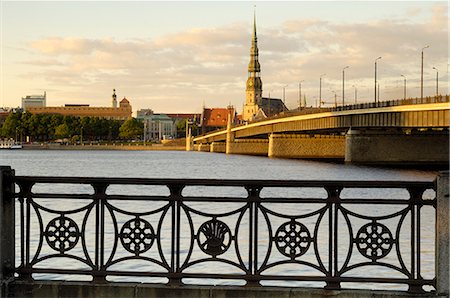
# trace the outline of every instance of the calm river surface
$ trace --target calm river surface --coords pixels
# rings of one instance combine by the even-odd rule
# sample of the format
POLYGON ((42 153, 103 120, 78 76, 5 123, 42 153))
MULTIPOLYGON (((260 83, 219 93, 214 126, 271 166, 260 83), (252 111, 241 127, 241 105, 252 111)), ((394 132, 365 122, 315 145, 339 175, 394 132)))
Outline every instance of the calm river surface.
MULTIPOLYGON (((197 178, 220 179, 258 179, 281 180, 360 180, 367 181, 388 180, 433 181, 438 172, 406 169, 390 169, 298 160, 271 159, 264 157, 258 157, 196 152, 162 151, 61 151, 45 150, 41 151, 25 150, 10 151, 2 150, 0 154, 0 165, 8 165, 15 169, 17 175, 55 176, 120 177, 156 178, 197 178)), ((432 244, 434 240, 434 217, 433 210, 423 209, 423 222, 429 223, 422 232, 422 270, 425 278, 432 278, 434 274, 434 249, 432 244)), ((341 195, 344 197, 393 198, 398 196, 407 199, 407 193, 381 189, 371 193, 364 190, 355 190, 341 195)), ((228 209, 233 210, 239 206, 231 204, 216 205, 202 202, 191 205, 193 208, 213 213, 220 213, 228 209)), ((299 272, 313 274, 309 268, 290 266, 286 266, 280 269, 272 270, 271 274, 295 274, 299 272)), ((393 207, 378 207, 373 210, 367 210, 362 206, 356 206, 353 211, 371 215, 379 215, 393 212, 393 207)), ((76 202, 58 202, 42 199, 42 205, 49 204, 54 210, 66 210, 78 206, 76 202)), ((118 204, 123 209, 131 208, 130 211, 141 212, 149 208, 148 202, 135 202, 132 207, 118 204)), ((288 189, 276 189, 267 191, 268 196, 290 197, 293 191, 288 189)), ((292 203, 273 207, 277 212, 293 215, 292 203)), ((369 267, 379 277, 394 276, 392 272, 382 268, 369 267)), ((324 197, 323 190, 305 189, 306 197, 324 197)), ((409 240, 408 225, 399 240, 401 246, 408 247, 409 240)), ((134 262, 130 265, 119 266, 117 270, 138 270, 143 264, 134 262)), ((217 271, 219 267, 203 264, 198 267, 199 271, 217 271)), ((399 264, 393 249, 386 257, 386 262, 399 264)), ((316 210, 317 206, 309 205, 303 209, 300 205, 295 207, 296 212, 316 210)), ((77 268, 73 260, 59 261, 66 268, 77 268)), ((339 243, 341 251, 348 251, 348 237, 339 243)), ((304 223, 310 230, 314 228, 314 218, 306 218, 304 223)), ((304 258, 314 264, 314 253, 308 252, 304 258)), ((116 277, 109 280, 133 281, 138 279, 116 277)), ((319 237, 318 242, 327 248, 326 237, 319 237)), ((58 279, 56 276, 42 274, 39 278, 58 279)), ((384 224, 395 226, 398 220, 393 219, 384 224)), ((369 261, 361 256, 355 258, 355 262, 369 261)), ((43 248, 41 254, 50 254, 52 250, 43 248)), ((118 224, 126 222, 127 218, 117 218, 118 224)), ((114 240, 114 230, 105 238, 114 240)), ((365 222, 354 222, 355 227, 359 228, 365 222)), ((261 249, 259 253, 262 259, 267 250, 261 249)), ((358 270, 356 276, 364 275, 365 270, 358 270)), ((272 284, 297 285, 293 282, 279 283, 272 284)), ((274 261, 281 260, 283 256, 279 255, 274 257, 274 261)), ((82 252, 81 248, 74 247, 73 252, 82 252)), ((213 281, 214 285, 231 281, 213 281)), ((409 266, 410 257, 406 257, 405 265, 409 266)), ((315 283, 298 283, 298 285, 315 285, 315 283)), ((220 190, 226 196, 235 194, 220 190)), ((163 225, 162 234, 170 232, 170 228, 166 232, 163 225)), ((80 277, 66 276, 67 279, 75 279, 80 277)), ((242 221, 240 226, 245 228, 246 223, 242 221)), ((358 255, 358 250, 354 248, 353 254, 358 255)), ((125 256, 126 251, 116 253, 125 256)), ((31 246, 36 245, 36 238, 31 246)), ((246 195, 239 192, 237 196, 246 195)), ((48 192, 44 187, 41 191, 48 192)), ((122 191, 128 193, 125 187, 122 191)), ((274 218, 272 223, 278 222, 274 218)), ((264 231, 263 224, 260 231, 264 231)), ((36 229, 35 234, 40 233, 36 229)), ((317 286, 323 286, 320 282, 317 286)), ((409 221, 407 216, 405 222, 409 221)))

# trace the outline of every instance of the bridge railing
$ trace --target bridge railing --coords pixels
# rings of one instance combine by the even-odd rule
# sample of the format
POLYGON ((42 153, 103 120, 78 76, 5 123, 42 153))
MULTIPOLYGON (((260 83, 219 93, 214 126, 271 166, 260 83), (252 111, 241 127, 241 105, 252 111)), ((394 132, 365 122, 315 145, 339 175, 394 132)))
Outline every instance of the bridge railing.
MULTIPOLYGON (((450 95, 439 95, 439 96, 419 98, 413 98, 393 100, 376 102, 363 103, 355 104, 348 104, 343 106, 331 107, 309 107, 305 108, 286 111, 280 113, 266 118, 256 120, 251 122, 252 123, 262 122, 268 120, 288 117, 320 113, 337 111, 354 110, 387 107, 399 106, 403 105, 424 104, 450 102, 450 95)), ((245 123, 242 123, 235 126, 240 126, 245 125, 245 123)))
POLYGON ((336 107, 331 110, 337 111, 348 110, 363 109, 383 107, 387 107, 404 105, 423 104, 437 103, 446 102, 450 101, 449 95, 441 95, 437 96, 420 98, 413 98, 393 100, 377 102, 346 105, 336 107))
POLYGON ((102 178, 14 176, 14 170, 2 166, 0 174, 2 281, 15 278, 23 280, 41 279, 48 280, 78 276, 91 283, 146 278, 154 282, 176 285, 187 283, 223 282, 251 286, 265 286, 281 282, 288 286, 320 286, 326 289, 341 289, 352 283, 364 288, 372 285, 397 284, 405 286, 404 290, 415 293, 429 290, 448 294, 448 235, 448 174, 439 177, 436 182, 380 181, 276 181, 102 178), (430 266, 430 260, 436 255, 436 269, 430 266), (436 240, 422 237, 431 231, 436 240), (372 190, 379 195, 366 197, 372 190), (423 255, 433 249, 434 255, 423 255), (430 226, 435 219, 437 228, 430 226))

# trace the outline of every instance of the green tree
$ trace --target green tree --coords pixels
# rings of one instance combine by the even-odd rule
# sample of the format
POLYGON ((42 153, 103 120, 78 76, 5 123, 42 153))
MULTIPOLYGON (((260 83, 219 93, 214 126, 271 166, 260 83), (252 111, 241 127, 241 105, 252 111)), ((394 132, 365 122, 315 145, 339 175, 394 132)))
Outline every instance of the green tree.
POLYGON ((10 138, 16 138, 16 132, 18 135, 19 131, 20 119, 20 113, 10 113, 5 120, 1 130, 1 134, 3 137, 10 138))
POLYGON ((67 124, 64 123, 59 125, 55 128, 55 137, 58 138, 65 138, 69 137, 70 133, 69 128, 67 124))
POLYGON ((131 118, 123 123, 119 130, 119 135, 121 138, 128 139, 133 139, 143 135, 143 123, 134 118, 131 118))

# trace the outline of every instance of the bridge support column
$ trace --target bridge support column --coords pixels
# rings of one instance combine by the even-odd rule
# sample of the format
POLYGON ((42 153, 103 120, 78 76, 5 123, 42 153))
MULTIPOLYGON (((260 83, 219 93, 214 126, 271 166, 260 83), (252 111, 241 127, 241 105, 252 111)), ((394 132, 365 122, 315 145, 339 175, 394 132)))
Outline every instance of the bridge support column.
POLYGON ((224 142, 212 142, 210 146, 210 152, 219 153, 225 153, 226 151, 226 143, 224 142))
POLYGON ((443 132, 439 131, 424 133, 405 134, 401 132, 389 132, 378 130, 368 130, 366 131, 350 129, 346 136, 346 144, 345 161, 351 163, 359 164, 406 165, 428 165, 432 164, 439 165, 447 165, 449 161, 449 135, 447 130, 443 132))
POLYGON ((233 142, 234 144, 234 134, 231 130, 231 115, 229 115, 227 125, 226 143, 226 151, 224 151, 228 154, 232 153, 232 147, 231 149, 233 142))
POLYGON ((291 158, 320 159, 344 159, 345 151, 345 137, 343 136, 317 135, 287 134, 270 134, 269 140, 268 157, 291 158))
POLYGON ((192 140, 191 132, 191 128, 187 128, 186 139, 186 151, 191 151, 193 147, 192 140))

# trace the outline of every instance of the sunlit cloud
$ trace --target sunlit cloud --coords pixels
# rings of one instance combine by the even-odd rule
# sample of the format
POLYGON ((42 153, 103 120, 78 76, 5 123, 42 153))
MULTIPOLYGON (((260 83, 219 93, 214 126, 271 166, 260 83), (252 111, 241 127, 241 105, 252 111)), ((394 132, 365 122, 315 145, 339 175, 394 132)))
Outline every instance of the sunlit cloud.
MULTIPOLYGON (((181 111, 189 112, 196 103, 199 107, 204 100, 215 106, 224 106, 231 102, 240 108, 244 101, 244 92, 251 33, 249 24, 237 23, 220 27, 208 28, 194 28, 179 32, 146 39, 117 40, 113 38, 90 39, 79 37, 49 37, 32 41, 28 46, 34 53, 28 61, 29 70, 21 76, 25 78, 43 78, 57 89, 69 86, 79 89, 79 96, 89 98, 92 94, 108 92, 114 87, 133 97, 134 107, 169 111, 177 105, 181 111)), ((433 65, 447 65, 448 18, 446 5, 433 7, 431 18, 420 24, 398 19, 361 23, 335 23, 313 19, 299 19, 289 20, 277 27, 258 27, 258 36, 263 83, 265 93, 286 84, 293 86, 300 80, 306 80, 303 91, 311 97, 316 93, 318 77, 323 73, 327 73, 327 90, 340 88, 341 69, 349 64, 348 75, 349 85, 356 84, 369 88, 373 72, 373 60, 379 56, 384 56, 379 66, 380 80, 384 86, 396 86, 400 74, 408 75, 413 83, 418 77, 418 54, 423 46, 429 44, 427 51, 427 74, 433 65)), ((389 97, 401 96, 401 87, 396 91, 389 91, 389 97)), ((420 14, 420 10, 407 11, 408 16, 420 14)), ((288 91, 288 96, 295 97, 295 87, 288 91)))

